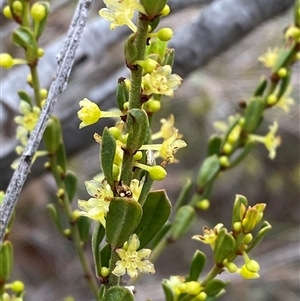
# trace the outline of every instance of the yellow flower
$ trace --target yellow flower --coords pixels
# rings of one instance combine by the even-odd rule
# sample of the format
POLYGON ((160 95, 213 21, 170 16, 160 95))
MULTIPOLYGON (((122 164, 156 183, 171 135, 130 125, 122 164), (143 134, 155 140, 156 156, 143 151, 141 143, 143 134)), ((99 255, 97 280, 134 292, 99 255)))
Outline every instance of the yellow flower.
POLYGON ((289 113, 290 109, 290 105, 291 107, 294 103, 293 97, 292 99, 290 96, 290 95, 292 91, 292 87, 290 86, 289 86, 286 91, 283 95, 278 101, 276 104, 277 108, 278 107, 287 113, 289 113))
POLYGON ((78 114, 78 118, 82 121, 79 126, 80 129, 86 126, 96 123, 100 118, 109 117, 120 117, 120 113, 116 112, 105 112, 101 111, 97 104, 93 102, 86 98, 85 98, 79 102, 79 104, 81 108, 77 113, 78 114))
POLYGON ((236 271, 245 279, 255 279, 260 277, 260 275, 258 273, 259 269, 260 271, 260 266, 258 262, 254 260, 249 258, 248 254, 245 252, 243 252, 243 256, 245 263, 241 268, 236 271))
POLYGON ((121 259, 116 262, 116 266, 112 272, 115 275, 120 277, 126 273, 132 278, 136 278, 138 275, 138 270, 142 273, 151 274, 155 273, 154 265, 148 260, 147 260, 151 253, 151 249, 142 249, 138 251, 136 250, 139 248, 140 244, 139 238, 136 234, 132 234, 129 238, 128 242, 125 242, 123 248, 116 249, 116 251, 120 258, 121 259))
POLYGON ((215 243, 215 241, 221 228, 223 227, 223 225, 222 223, 218 223, 213 229, 211 229, 205 226, 203 229, 204 235, 195 235, 191 238, 200 241, 206 244, 209 244, 212 248, 213 250, 215 243))
POLYGON ((278 128, 278 124, 275 120, 273 124, 269 127, 270 131, 269 132, 266 136, 262 136, 253 134, 249 135, 250 139, 251 139, 254 141, 256 141, 265 144, 265 145, 269 152, 269 157, 272 159, 274 159, 276 155, 276 151, 277 147, 281 144, 281 140, 279 136, 275 136, 275 134, 278 128))
POLYGON ((101 222, 104 227, 106 226, 106 220, 105 220, 107 213, 109 210, 109 203, 110 205, 109 199, 113 197, 113 193, 108 183, 104 180, 100 182, 93 180, 87 181, 85 183, 87 191, 91 197, 88 201, 82 200, 78 200, 78 206, 82 211, 78 212, 78 216, 86 216, 90 218, 101 222))
POLYGON ((269 48, 266 53, 258 58, 258 59, 264 66, 268 68, 272 68, 275 64, 277 60, 278 56, 279 50, 278 48, 271 49, 269 48))
POLYGON ((143 94, 147 95, 156 94, 166 95, 172 97, 174 96, 174 91, 180 86, 182 82, 182 78, 175 74, 171 74, 172 70, 170 65, 166 65, 161 67, 160 67, 155 70, 150 74, 149 73, 144 76, 142 80, 143 94))
MULTIPOLYGON (((154 140, 161 138, 162 138, 165 140, 173 136, 175 128, 174 127, 175 120, 173 114, 171 114, 168 119, 162 118, 160 121, 162 125, 159 132, 152 134, 151 139, 154 140)), ((183 136, 180 134, 178 134, 178 138, 180 138, 183 136)))
POLYGON ((252 207, 250 205, 246 210, 244 218, 242 220, 242 224, 244 233, 248 233, 252 231, 255 227, 261 220, 263 216, 263 212, 266 206, 267 205, 263 203, 259 203, 252 207))
POLYGON ((107 7, 100 10, 99 13, 100 16, 105 19, 112 22, 109 29, 114 30, 118 26, 127 25, 134 33, 136 30, 136 25, 132 21, 132 19, 136 10, 140 11, 141 13, 146 14, 144 7, 140 4, 138 0, 104 0, 104 2, 107 7))
POLYGON ((139 149, 142 150, 154 150, 158 151, 154 154, 154 157, 160 157, 164 159, 164 161, 162 165, 166 165, 168 163, 174 163, 178 162, 174 156, 180 148, 183 148, 187 146, 186 142, 184 140, 178 139, 178 129, 173 129, 173 135, 169 138, 165 140, 162 144, 154 144, 144 145, 139 149))

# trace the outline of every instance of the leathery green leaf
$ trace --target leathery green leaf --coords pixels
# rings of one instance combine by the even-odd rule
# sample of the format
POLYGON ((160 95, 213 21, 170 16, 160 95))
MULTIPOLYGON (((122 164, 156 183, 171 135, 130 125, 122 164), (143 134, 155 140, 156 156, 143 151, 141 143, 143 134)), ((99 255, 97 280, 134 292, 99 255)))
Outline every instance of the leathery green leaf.
POLYGON ((119 286, 117 286, 109 288, 101 300, 102 301, 134 301, 134 299, 132 293, 127 288, 119 286))
POLYGON ((109 243, 115 248, 121 247, 126 240, 128 240, 129 236, 133 233, 140 221, 142 216, 142 208, 140 204, 133 199, 127 198, 123 198, 119 197, 117 198, 113 198, 110 203, 109 211, 107 215, 106 222, 106 227, 107 239, 109 243))
POLYGON ((131 109, 128 113, 128 124, 132 124, 131 125, 127 140, 126 150, 129 154, 133 155, 144 143, 148 135, 149 127, 148 117, 146 113, 143 109, 139 109, 133 108, 135 109, 131 109))
POLYGON ((113 163, 115 155, 116 147, 116 143, 115 139, 106 126, 103 131, 101 148, 100 153, 100 159, 102 170, 108 182, 111 186, 112 187, 114 182, 113 177, 113 163))
POLYGON ((197 182, 198 186, 202 188, 203 187, 213 179, 218 173, 220 169, 220 164, 219 159, 217 155, 213 155, 211 156, 206 158, 201 167, 197 178, 197 182))
POLYGON ((191 262, 189 274, 188 279, 188 281, 197 281, 204 266, 206 259, 206 255, 202 252, 198 250, 196 250, 191 262))
POLYGON ((214 253, 214 258, 215 262, 219 265, 223 263, 223 260, 227 258, 229 254, 233 252, 235 248, 236 243, 232 235, 228 233, 226 229, 222 228, 219 232, 215 242, 214 253))
POLYGON ((192 206, 185 205, 187 206, 183 206, 177 211, 174 222, 170 230, 170 240, 176 240, 185 234, 189 227, 192 223, 195 216, 195 211, 192 206))
POLYGON ((204 290, 208 297, 212 297, 216 295, 227 286, 229 282, 224 282, 218 279, 212 279, 212 280, 208 282, 204 290))
POLYGON ((144 204, 143 209, 143 215, 141 220, 135 231, 135 233, 139 236, 140 242, 140 248, 142 248, 148 244, 160 230, 168 219, 170 215, 171 211, 171 204, 166 194, 165 190, 160 190, 158 191, 154 191, 149 193, 144 204))

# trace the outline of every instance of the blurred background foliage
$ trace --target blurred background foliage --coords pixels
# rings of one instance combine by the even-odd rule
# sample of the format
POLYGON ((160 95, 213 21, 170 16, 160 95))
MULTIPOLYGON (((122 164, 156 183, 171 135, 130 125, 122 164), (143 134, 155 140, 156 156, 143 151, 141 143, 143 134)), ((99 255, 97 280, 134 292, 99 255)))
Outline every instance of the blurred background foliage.
MULTIPOLYGON (((265 218, 273 225, 273 229, 257 250, 252 255, 261 265, 261 278, 253 281, 244 281, 237 275, 221 274, 221 278, 231 280, 232 284, 228 287, 227 292, 220 300, 227 301, 282 300, 299 301, 299 227, 300 173, 299 88, 300 70, 299 63, 294 66, 292 83, 294 88, 292 93, 295 103, 288 114, 276 109, 268 111, 264 123, 260 130, 263 135, 275 118, 279 123, 279 133, 282 139, 282 144, 278 150, 275 160, 270 160, 264 147, 260 145, 235 169, 225 172, 217 179, 211 198, 211 208, 207 211, 199 212, 197 221, 184 239, 171 245, 156 263, 156 274, 152 276, 144 276, 137 286, 137 301, 141 301, 149 298, 158 301, 164 300, 160 283, 161 279, 170 275, 183 275, 187 273, 189 261, 196 248, 210 254, 210 248, 190 239, 193 234, 201 234, 203 225, 212 226, 220 222, 228 226, 230 222, 232 205, 236 194, 244 194, 251 205, 261 201, 267 203, 265 218)), ((216 121, 226 121, 228 116, 240 110, 238 104, 239 99, 248 100, 262 75, 268 75, 267 71, 258 61, 258 57, 264 53, 268 47, 280 46, 283 29, 291 22, 292 10, 265 23, 233 47, 187 78, 173 99, 164 99, 162 109, 156 116, 158 131, 159 119, 174 114, 177 127, 183 135, 188 147, 177 153, 181 163, 168 166, 168 178, 155 186, 159 188, 166 188, 171 201, 175 201, 187 177, 194 179, 201 163, 206 155, 206 145, 209 138, 215 131, 212 124, 216 121)), ((78 300, 91 301, 91 296, 87 289, 79 264, 72 248, 72 244, 62 238, 53 226, 45 207, 49 201, 55 201, 55 186, 50 176, 46 174, 27 182, 16 210, 17 217, 11 239, 15 247, 15 266, 14 277, 21 279, 26 283, 27 293, 27 300, 61 300, 71 294, 78 300)), ((83 145, 82 152, 70 158, 70 168, 75 171, 79 178, 79 187, 78 198, 87 198, 84 181, 90 179, 99 172, 98 143, 86 149, 83 145)), ((44 46, 59 34, 63 34, 67 29, 75 7, 75 1, 50 1, 59 6, 50 18, 48 27, 40 42, 44 46)), ((14 26, 1 19, 2 35, 2 45, 8 53, 17 54, 19 50, 12 46, 6 33, 14 26)), ((179 26, 176 18, 165 21, 167 26, 179 26)), ((97 2, 92 10, 95 17, 103 3, 97 2)), ((2 70, 1 76, 5 76, 7 72, 2 70)), ((89 245, 86 252, 90 253, 89 245)), ((186 17, 193 11, 188 11, 186 17)), ((97 132, 102 133, 102 127, 97 132)), ((208 271, 210 261, 206 267, 208 271)))

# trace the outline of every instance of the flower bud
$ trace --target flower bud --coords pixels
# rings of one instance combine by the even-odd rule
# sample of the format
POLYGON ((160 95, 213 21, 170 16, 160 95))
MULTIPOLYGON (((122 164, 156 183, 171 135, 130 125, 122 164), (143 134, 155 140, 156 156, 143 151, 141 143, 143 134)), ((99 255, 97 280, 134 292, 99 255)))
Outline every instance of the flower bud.
POLYGON ((229 154, 232 152, 233 148, 231 144, 227 142, 226 142, 223 147, 223 152, 228 155, 229 154))
POLYGON ((23 5, 21 1, 14 1, 12 5, 13 11, 16 15, 21 15, 23 10, 23 5))
POLYGON ((6 18, 11 19, 12 17, 12 13, 9 6, 7 4, 3 9, 3 14, 6 18))
POLYGON ((149 176, 150 174, 151 179, 158 181, 164 180, 167 175, 167 173, 165 169, 161 166, 160 165, 156 165, 156 166, 151 167, 149 171, 149 176))
POLYGON ((39 58, 43 57, 45 52, 43 48, 39 47, 41 48, 38 48, 37 53, 39 58))
POLYGON ((43 20, 46 16, 46 10, 45 6, 40 3, 35 3, 31 8, 31 15, 35 22, 39 22, 43 20))
POLYGON ((219 161, 221 165, 221 166, 226 167, 228 167, 230 164, 229 160, 227 156, 221 156, 219 159, 219 161))
POLYGON ((198 282, 194 281, 189 281, 191 282, 186 283, 186 292, 189 294, 194 295, 198 295, 200 292, 202 288, 200 284, 198 282))
POLYGON ((109 269, 106 267, 101 267, 101 272, 100 270, 101 276, 105 277, 109 275, 109 269))
POLYGON ((165 41, 166 42, 172 39, 173 35, 173 32, 171 28, 163 28, 159 30, 157 34, 158 38, 162 41, 165 41))
POLYGON ((235 273, 237 271, 237 267, 235 263, 231 262, 230 262, 226 264, 226 269, 227 267, 228 272, 233 273, 235 273))
POLYGON ((160 110, 161 106, 161 102, 159 100, 151 99, 149 100, 145 103, 144 102, 143 108, 146 112, 150 113, 154 113, 160 110))
POLYGON ((267 99, 267 103, 268 105, 272 105, 276 103, 277 99, 276 95, 272 94, 270 94, 267 99))
POLYGON ((13 65, 13 59, 11 55, 7 53, 4 53, 0 54, 0 67, 6 68, 8 69, 12 67, 13 65))
POLYGON ((10 286, 11 290, 17 293, 19 293, 23 292, 25 287, 23 282, 19 281, 14 281, 10 286))
POLYGON ((210 201, 208 199, 204 199, 202 200, 198 202, 197 201, 196 207, 199 209, 203 210, 207 210, 210 206, 210 201))
POLYGON ((164 17, 168 15, 169 15, 170 11, 170 9, 169 5, 166 4, 161 12, 161 16, 164 17))
POLYGON ((248 244, 252 241, 253 237, 254 236, 250 233, 249 233, 247 234, 246 234, 243 240, 243 243, 248 244))

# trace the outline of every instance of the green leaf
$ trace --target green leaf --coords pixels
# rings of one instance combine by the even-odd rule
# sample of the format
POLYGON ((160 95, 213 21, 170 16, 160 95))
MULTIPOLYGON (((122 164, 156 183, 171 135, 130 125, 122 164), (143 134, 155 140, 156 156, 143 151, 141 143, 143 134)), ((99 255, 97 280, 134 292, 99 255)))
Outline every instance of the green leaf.
POLYGON ((254 97, 261 96, 262 96, 267 86, 268 81, 266 80, 268 79, 263 78, 261 82, 260 82, 253 95, 254 97))
POLYGON ((188 197, 189 194, 192 188, 192 184, 193 184, 191 179, 189 178, 187 178, 185 183, 181 190, 180 194, 177 199, 175 203, 175 212, 187 201, 188 197))
POLYGON ((170 215, 171 211, 171 204, 166 194, 165 190, 161 190, 155 191, 149 193, 143 207, 143 215, 141 220, 139 224, 135 230, 135 233, 139 236, 140 242, 140 248, 142 248, 148 244, 159 231, 163 226, 168 219, 170 215))
POLYGON ((184 235, 189 228, 191 224, 192 224, 195 217, 195 211, 193 207, 186 205, 187 206, 183 206, 177 211, 174 222, 170 230, 170 238, 171 242, 172 240, 174 241, 178 239, 184 235))
POLYGON ((20 99, 26 102, 31 106, 32 106, 32 100, 28 93, 25 91, 18 91, 18 95, 20 99))
POLYGON ((247 249, 247 253, 248 253, 258 245, 269 231, 271 230, 272 226, 266 221, 264 221, 259 232, 258 233, 255 237, 251 242, 247 249))
POLYGON ((162 281, 162 285, 165 296, 165 300, 168 301, 174 301, 174 295, 172 287, 168 284, 167 284, 165 279, 162 281))
POLYGON ((208 144, 208 146, 207 150, 208 156, 217 155, 220 153, 220 149, 221 147, 222 141, 221 137, 220 137, 216 135, 212 135, 214 136, 210 137, 208 144))
POLYGON ((38 45, 33 33, 26 27, 21 26, 14 30, 12 35, 12 39, 15 44, 25 49, 25 50, 26 59, 29 65, 35 64, 38 58, 37 52, 38 50, 38 45))
POLYGON ((78 225, 79 232, 80 238, 83 243, 86 243, 89 239, 90 237, 89 232, 91 220, 87 217, 82 216, 80 217, 79 217, 77 221, 78 225))
POLYGON ((109 211, 107 215, 106 222, 107 241, 115 248, 121 247, 125 241, 126 241, 136 228, 140 221, 142 216, 142 208, 138 202, 133 199, 125 198, 117 197, 119 198, 113 198, 110 203, 109 211))
POLYGON ((122 111, 124 110, 124 103, 128 102, 129 100, 129 92, 125 82, 125 78, 121 77, 118 80, 117 90, 116 93, 116 97, 119 109, 122 111))
POLYGON ((204 292, 209 296, 207 297, 212 297, 216 295, 227 286, 229 282, 224 282, 218 279, 214 279, 210 281, 209 281, 206 286, 204 292))
POLYGON ((165 238, 165 237, 169 231, 173 223, 167 222, 160 230, 156 235, 152 241, 151 245, 151 249, 153 249, 159 244, 161 240, 165 238))
POLYGON ((241 206, 245 206, 243 207, 247 208, 248 204, 247 198, 241 195, 237 194, 234 202, 232 216, 232 224, 233 226, 235 222, 241 222, 241 206))
POLYGON ((113 175, 113 165, 116 149, 116 141, 112 134, 110 132, 106 126, 103 131, 101 148, 100 153, 101 168, 107 180, 111 187, 113 187, 114 182, 113 175))
POLYGON ((57 161, 57 165, 60 166, 64 173, 65 172, 66 174, 67 169, 67 165, 66 154, 65 150, 64 143, 60 143, 60 145, 56 153, 57 161))
POLYGON ((202 188, 206 186, 212 179, 216 177, 219 172, 221 166, 217 155, 213 155, 211 156, 206 158, 201 167, 198 174, 197 179, 197 183, 200 188, 202 188))
POLYGON ((47 204, 47 209, 49 212, 52 220, 56 226, 59 232, 63 237, 64 235, 64 233, 60 218, 57 210, 54 204, 47 204))
POLYGON ((206 255, 202 252, 198 250, 197 249, 193 257, 190 265, 190 269, 188 279, 188 281, 197 281, 203 269, 206 259, 206 255))
POLYGON ((102 301, 134 301, 133 295, 132 294, 129 290, 124 287, 118 286, 113 287, 109 288, 101 300, 102 301))
POLYGON ((142 146, 147 139, 148 134, 149 130, 149 125, 147 113, 142 109, 141 109, 134 108, 130 110, 129 109, 127 118, 128 118, 127 122, 128 122, 129 133, 128 135, 126 148, 126 152, 132 155, 142 146))
POLYGON ((96 272, 96 276, 99 277, 101 274, 101 266, 102 268, 100 249, 100 244, 103 239, 105 234, 105 230, 101 223, 99 222, 98 222, 93 232, 92 239, 92 249, 95 267, 96 272))
POLYGON ((245 122, 243 126, 243 130, 247 133, 251 133, 254 132, 262 120, 265 107, 265 105, 261 97, 253 97, 247 105, 247 108, 245 114, 245 122))
POLYGON ((228 256, 230 254, 235 251, 236 242, 231 234, 229 234, 225 228, 222 228, 219 232, 215 242, 214 253, 214 260, 217 265, 221 265, 223 262, 228 256))
POLYGON ((10 277, 12 271, 13 263, 13 247, 9 240, 8 242, 7 240, 5 241, 4 241, 0 250, 0 283, 5 283, 10 277))
POLYGON ((111 246, 108 244, 107 244, 101 249, 100 253, 101 261, 101 267, 104 267, 109 268, 110 264, 111 250, 111 246))
POLYGON ((77 177, 75 173, 73 171, 69 170, 68 170, 66 174, 64 179, 66 191, 68 196, 69 201, 72 202, 77 191, 77 177))
POLYGON ((62 130, 60 122, 58 118, 52 115, 48 121, 43 135, 44 141, 43 139, 46 148, 50 155, 56 155, 56 153, 62 141, 62 130))

